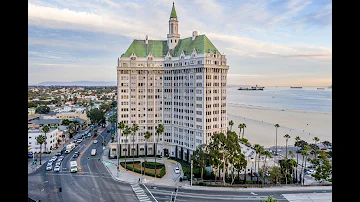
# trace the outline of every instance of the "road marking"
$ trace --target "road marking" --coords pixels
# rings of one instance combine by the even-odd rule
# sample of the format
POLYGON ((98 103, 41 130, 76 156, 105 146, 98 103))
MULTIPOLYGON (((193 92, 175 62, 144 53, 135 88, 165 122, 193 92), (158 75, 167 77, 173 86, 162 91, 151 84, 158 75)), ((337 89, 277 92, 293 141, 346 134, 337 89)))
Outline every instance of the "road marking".
POLYGON ((249 193, 253 195, 258 195, 258 194, 251 192, 249 193))

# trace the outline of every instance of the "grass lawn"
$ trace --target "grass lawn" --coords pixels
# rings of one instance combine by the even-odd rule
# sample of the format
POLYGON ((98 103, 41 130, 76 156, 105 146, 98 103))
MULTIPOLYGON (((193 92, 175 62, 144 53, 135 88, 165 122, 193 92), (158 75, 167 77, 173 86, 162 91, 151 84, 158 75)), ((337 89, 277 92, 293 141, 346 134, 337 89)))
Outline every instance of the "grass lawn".
MULTIPOLYGON (((135 163, 134 166, 134 168, 140 170, 142 168, 144 173, 144 171, 146 172, 154 174, 155 173, 155 169, 146 168, 142 167, 140 163, 135 163), (145 169, 147 170, 144 170, 145 169)), ((156 170, 156 174, 160 174, 161 172, 161 168, 157 168, 156 170)), ((130 166, 131 168, 130 170, 132 171, 132 164, 131 162, 126 164, 128 165, 126 166, 130 166)))

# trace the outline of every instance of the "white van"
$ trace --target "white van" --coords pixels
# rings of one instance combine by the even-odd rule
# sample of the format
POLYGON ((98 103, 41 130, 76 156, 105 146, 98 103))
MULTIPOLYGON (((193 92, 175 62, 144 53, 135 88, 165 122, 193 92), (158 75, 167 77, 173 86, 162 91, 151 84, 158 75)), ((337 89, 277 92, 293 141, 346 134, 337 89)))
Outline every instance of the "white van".
POLYGON ((91 156, 95 156, 96 154, 97 149, 96 151, 96 149, 92 149, 91 152, 91 156))
POLYGON ((77 162, 75 161, 70 161, 70 172, 77 172, 78 171, 77 162))

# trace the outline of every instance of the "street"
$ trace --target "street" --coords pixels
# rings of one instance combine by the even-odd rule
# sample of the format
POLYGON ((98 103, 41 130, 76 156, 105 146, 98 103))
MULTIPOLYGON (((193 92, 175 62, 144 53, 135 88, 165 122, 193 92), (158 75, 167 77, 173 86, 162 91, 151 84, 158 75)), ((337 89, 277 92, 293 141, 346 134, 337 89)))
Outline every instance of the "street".
POLYGON ((65 157, 62 162, 60 172, 46 171, 45 168, 47 161, 43 161, 41 167, 34 172, 28 175, 28 196, 34 200, 49 201, 64 201, 68 202, 73 201, 82 201, 86 202, 91 201, 95 202, 102 201, 137 201, 136 197, 130 185, 126 183, 118 182, 112 179, 109 173, 102 163, 98 161, 104 151, 101 143, 105 140, 107 144, 110 139, 110 133, 107 133, 108 126, 96 138, 90 137, 85 139, 72 151, 68 154, 63 154, 65 157), (82 171, 77 173, 70 173, 70 160, 78 160, 78 166, 81 167, 82 171), (72 158, 72 154, 76 151, 82 152, 78 158, 72 158), (91 156, 90 151, 94 148, 98 149, 96 156, 91 156), (93 144, 93 139, 97 139, 99 143, 93 144), (59 192, 60 187, 63 189, 59 192))

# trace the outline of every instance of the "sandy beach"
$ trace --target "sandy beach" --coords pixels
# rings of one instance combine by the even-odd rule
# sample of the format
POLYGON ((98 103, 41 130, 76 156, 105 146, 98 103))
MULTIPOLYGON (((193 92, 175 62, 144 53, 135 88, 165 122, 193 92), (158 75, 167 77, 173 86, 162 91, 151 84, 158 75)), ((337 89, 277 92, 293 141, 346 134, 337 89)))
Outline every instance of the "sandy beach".
POLYGON ((234 124, 232 129, 238 133, 239 131, 238 125, 245 122, 246 126, 244 134, 244 138, 247 138, 251 144, 259 144, 267 148, 275 145, 276 129, 273 125, 278 124, 281 126, 277 129, 277 142, 278 146, 285 146, 286 142, 283 136, 288 133, 291 137, 288 141, 288 145, 294 145, 295 137, 298 136, 309 143, 314 143, 313 138, 315 136, 319 138, 321 142, 326 140, 332 142, 332 112, 326 112, 303 111, 291 110, 286 110, 271 108, 250 106, 240 105, 228 104, 228 121, 233 120, 234 124))

